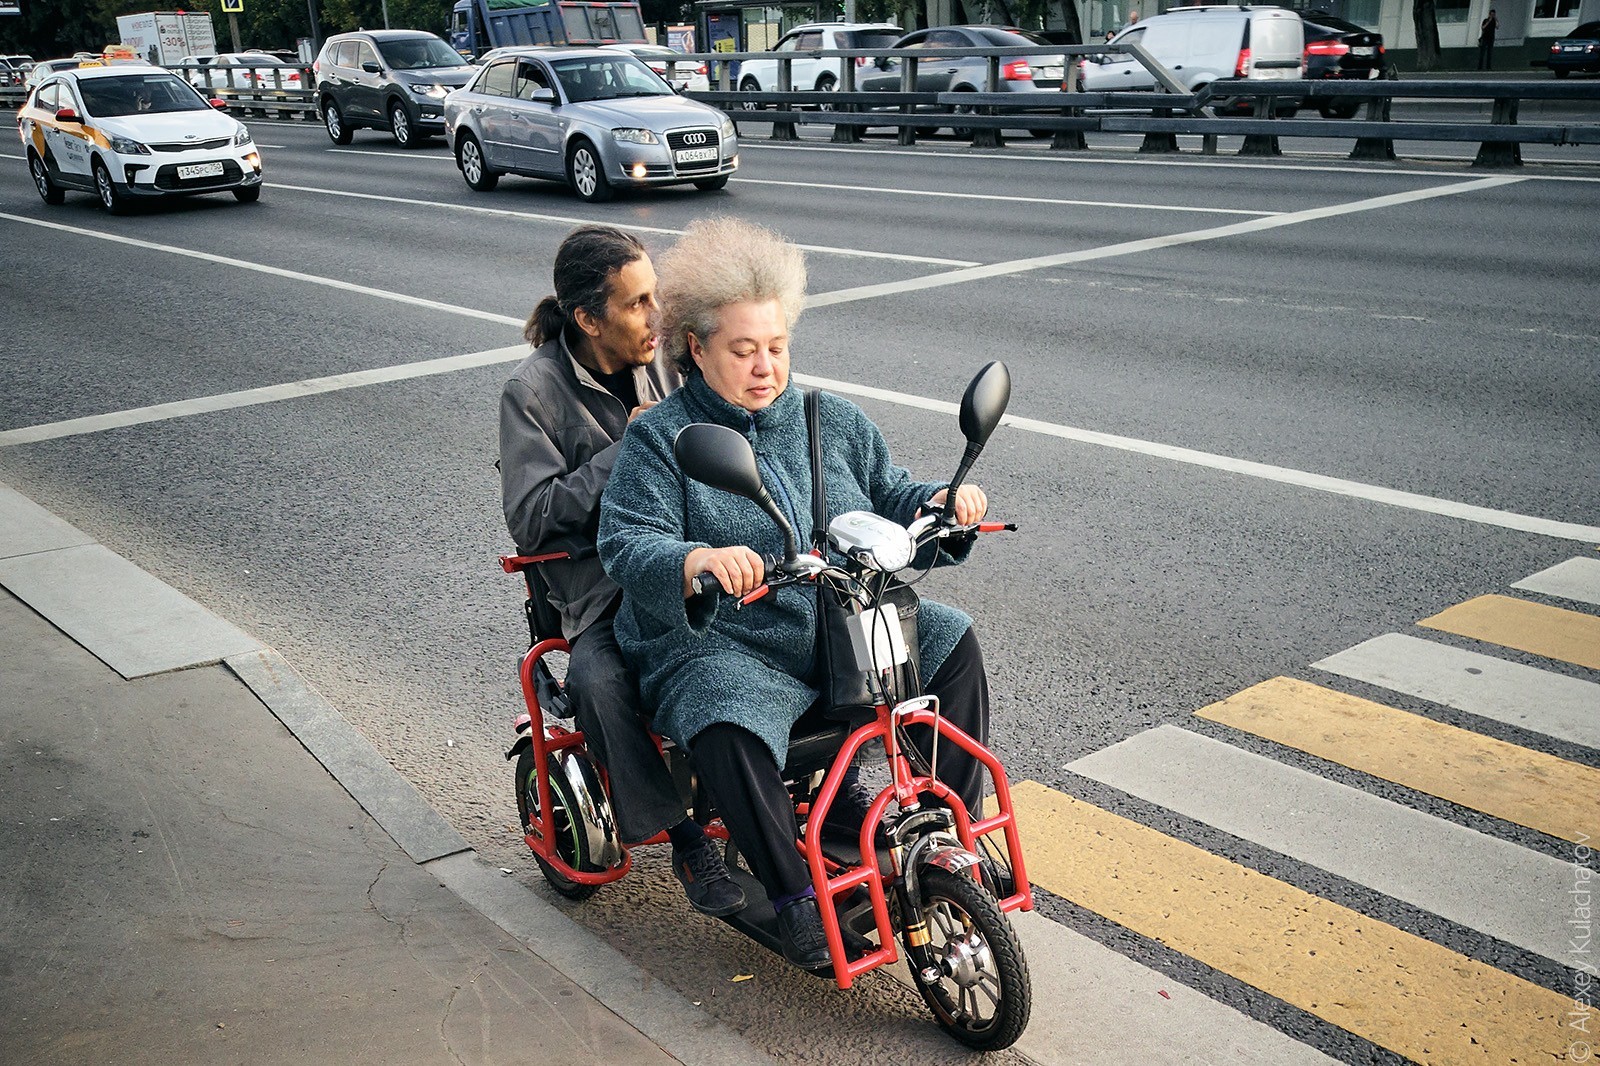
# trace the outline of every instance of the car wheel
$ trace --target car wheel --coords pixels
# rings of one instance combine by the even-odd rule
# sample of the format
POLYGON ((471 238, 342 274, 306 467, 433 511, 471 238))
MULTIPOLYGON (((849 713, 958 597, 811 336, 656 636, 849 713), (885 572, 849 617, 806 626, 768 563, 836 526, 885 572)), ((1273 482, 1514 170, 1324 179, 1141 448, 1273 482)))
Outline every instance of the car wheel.
POLYGON ((33 178, 36 188, 44 202, 49 205, 61 205, 65 198, 64 190, 55 184, 42 157, 30 151, 29 156, 30 172, 33 178))
MULTIPOLYGON (((815 90, 819 92, 834 92, 837 88, 837 78, 830 74, 823 74, 816 83, 815 90)), ((832 103, 823 103, 818 105, 818 111, 833 111, 837 108, 832 103)))
POLYGON ((1319 111, 1322 117, 1329 119, 1349 119, 1354 117, 1360 105, 1356 103, 1338 103, 1319 106, 1319 111))
POLYGON ((497 185, 500 175, 488 168, 479 142, 470 134, 463 133, 458 144, 457 157, 458 166, 470 188, 477 191, 492 191, 497 185))
POLYGON ((330 99, 324 103, 324 121, 327 132, 331 140, 337 145, 348 145, 352 139, 352 131, 345 125, 342 112, 337 103, 330 99))
POLYGON ((583 200, 593 203, 609 201, 612 197, 613 191, 604 173, 603 166, 597 151, 587 140, 579 139, 570 151, 568 159, 568 180, 572 187, 583 200))
POLYGON ((102 205, 109 214, 116 215, 126 214, 129 206, 127 197, 116 186, 106 165, 97 158, 93 165, 93 170, 96 190, 102 205))
POLYGON ((1567 77, 1570 71, 1566 69, 1558 69, 1552 69, 1553 76, 1558 79, 1562 79, 1567 77))
MULTIPOLYGON (((975 136, 976 130, 970 127, 953 126, 950 131, 957 139, 971 139, 975 136)), ((959 104, 951 106, 951 113, 956 115, 973 114, 976 109, 972 105, 959 104)), ((955 90, 961 92, 973 92, 972 88, 964 88, 955 90)))
POLYGON ((233 197, 239 202, 248 204, 258 202, 261 196, 262 186, 258 185, 237 187, 232 190, 233 197))
POLYGON ((424 139, 416 132, 403 105, 397 101, 390 106, 389 115, 392 133, 397 145, 404 149, 411 149, 419 146, 424 139))
MULTIPOLYGON (((753 77, 746 77, 740 82, 739 91, 743 93, 757 93, 762 90, 759 84, 753 77)), ((740 106, 741 110, 754 111, 764 110, 765 105, 755 101, 741 101, 740 106)))
POLYGON ((694 184, 697 189, 708 192, 721 190, 726 187, 730 179, 730 175, 724 175, 714 178, 704 179, 695 181, 694 184))

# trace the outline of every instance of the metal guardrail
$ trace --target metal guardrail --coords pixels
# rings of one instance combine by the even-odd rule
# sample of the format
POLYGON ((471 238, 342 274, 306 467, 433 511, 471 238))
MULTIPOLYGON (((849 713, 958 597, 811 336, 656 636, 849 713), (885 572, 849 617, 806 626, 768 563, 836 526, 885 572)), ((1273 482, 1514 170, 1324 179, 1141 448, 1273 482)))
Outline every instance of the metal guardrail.
MULTIPOLYGON (((718 64, 715 90, 689 94, 731 111, 736 122, 771 122, 773 140, 794 140, 801 124, 833 125, 835 142, 858 142, 864 128, 898 126, 900 144, 915 144, 917 131, 939 126, 973 130, 975 147, 999 147, 1001 130, 1020 129, 1052 135, 1051 148, 1085 149, 1084 133, 1144 133, 1143 152, 1177 152, 1177 135, 1200 135, 1204 154, 1216 154, 1218 136, 1244 135, 1240 155, 1279 155, 1278 137, 1354 139, 1351 159, 1395 159, 1394 140, 1479 143, 1475 166, 1521 165, 1521 143, 1561 145, 1600 144, 1600 107, 1592 123, 1518 124, 1518 104, 1523 100, 1600 101, 1600 84, 1511 81, 1301 81, 1222 80, 1191 94, 1138 44, 937 50, 822 50, 804 53, 694 53, 683 60, 718 64), (999 56, 1074 56, 1121 52, 1135 56, 1166 92, 1072 92, 997 92, 999 56), (977 55, 989 58, 986 92, 929 94, 914 92, 917 60, 977 55), (1485 122, 1393 121, 1390 108, 1394 99, 1482 100, 1491 111, 1485 122), (837 92, 789 91, 794 59, 839 58, 837 92), (778 59, 779 90, 750 93, 732 91, 732 61, 778 59), (856 91, 856 59, 902 59, 900 92, 856 91), (1335 99, 1366 104, 1367 114, 1360 120, 1274 118, 1277 111, 1335 99), (1238 118, 1215 115, 1213 109, 1241 105, 1254 114, 1238 118)), ((1068 58, 1063 88, 1075 86, 1076 71, 1068 58)))

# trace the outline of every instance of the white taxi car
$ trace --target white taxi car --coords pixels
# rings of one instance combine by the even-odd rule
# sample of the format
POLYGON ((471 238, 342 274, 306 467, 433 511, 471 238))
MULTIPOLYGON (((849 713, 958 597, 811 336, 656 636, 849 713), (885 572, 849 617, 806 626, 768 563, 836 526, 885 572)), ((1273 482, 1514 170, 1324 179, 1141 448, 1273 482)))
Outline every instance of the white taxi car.
POLYGON ((262 189, 262 162, 249 130, 172 73, 150 66, 117 65, 61 71, 41 80, 30 93, 18 115, 19 130, 31 175, 41 197, 50 205, 62 204, 67 188, 95 193, 107 211, 116 215, 128 209, 132 199, 229 191, 241 202, 256 202, 262 189))

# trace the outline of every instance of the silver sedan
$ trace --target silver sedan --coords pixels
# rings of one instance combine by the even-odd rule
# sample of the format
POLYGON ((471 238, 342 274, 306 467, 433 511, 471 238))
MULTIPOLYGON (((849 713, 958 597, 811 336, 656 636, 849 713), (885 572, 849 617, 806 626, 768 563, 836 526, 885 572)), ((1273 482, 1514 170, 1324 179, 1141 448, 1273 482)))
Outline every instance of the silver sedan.
POLYGON ((529 48, 499 52, 470 83, 445 98, 446 137, 467 184, 477 190, 493 190, 503 173, 565 181, 587 202, 608 200, 618 187, 693 183, 699 190, 721 190, 739 164, 735 126, 725 113, 702 103, 682 98, 643 62, 631 55, 595 48, 529 48))

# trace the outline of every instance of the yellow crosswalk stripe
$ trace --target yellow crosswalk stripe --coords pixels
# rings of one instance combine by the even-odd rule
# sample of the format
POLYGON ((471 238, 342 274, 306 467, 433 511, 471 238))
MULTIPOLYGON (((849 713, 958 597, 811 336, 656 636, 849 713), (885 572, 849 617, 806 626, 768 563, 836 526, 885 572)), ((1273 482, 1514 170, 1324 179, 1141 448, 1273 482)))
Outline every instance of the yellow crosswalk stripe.
POLYGON ((1012 786, 1012 800, 1027 847, 1027 872, 1035 884, 1417 1063, 1494 1066, 1564 1060, 1572 1043, 1562 1028, 1573 1000, 1039 784, 1025 780, 1012 786))
POLYGON ((1500 595, 1484 595, 1449 608, 1418 623, 1422 626, 1600 670, 1600 617, 1500 595))
POLYGON ((1197 711, 1197 715, 1358 770, 1569 841, 1584 841, 1600 832, 1600 770, 1514 745, 1391 707, 1287 677, 1278 676, 1197 711))

